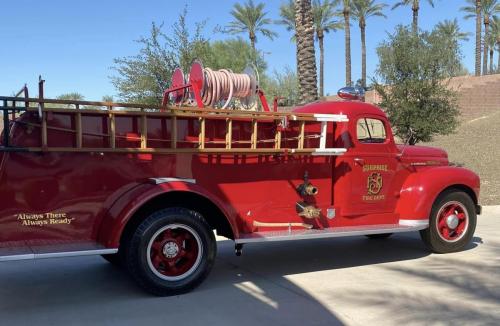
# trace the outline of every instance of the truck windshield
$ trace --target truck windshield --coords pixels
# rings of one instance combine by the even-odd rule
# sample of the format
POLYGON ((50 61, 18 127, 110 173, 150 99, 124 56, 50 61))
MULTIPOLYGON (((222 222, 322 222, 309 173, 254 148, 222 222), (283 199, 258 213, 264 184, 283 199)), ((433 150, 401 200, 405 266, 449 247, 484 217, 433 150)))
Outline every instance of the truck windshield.
POLYGON ((386 139, 386 133, 385 128, 383 122, 377 119, 369 118, 360 118, 357 123, 357 138, 359 142, 364 143, 384 143, 386 139))

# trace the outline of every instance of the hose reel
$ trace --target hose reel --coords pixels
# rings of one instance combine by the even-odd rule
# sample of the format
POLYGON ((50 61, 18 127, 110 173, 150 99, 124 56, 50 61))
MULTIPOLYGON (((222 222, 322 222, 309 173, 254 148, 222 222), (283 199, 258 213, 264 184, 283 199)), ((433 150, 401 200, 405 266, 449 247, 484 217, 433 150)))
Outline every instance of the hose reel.
POLYGON ((195 61, 191 67, 189 75, 186 77, 180 68, 175 69, 172 75, 171 87, 165 91, 162 105, 166 106, 169 102, 178 105, 189 105, 195 103, 199 108, 208 107, 224 109, 228 108, 232 102, 239 105, 240 109, 250 109, 256 106, 256 96, 258 95, 265 111, 269 111, 269 107, 266 100, 263 92, 259 88, 259 76, 256 70, 252 67, 247 67, 243 73, 235 73, 228 69, 214 70, 202 66, 201 62, 195 61))

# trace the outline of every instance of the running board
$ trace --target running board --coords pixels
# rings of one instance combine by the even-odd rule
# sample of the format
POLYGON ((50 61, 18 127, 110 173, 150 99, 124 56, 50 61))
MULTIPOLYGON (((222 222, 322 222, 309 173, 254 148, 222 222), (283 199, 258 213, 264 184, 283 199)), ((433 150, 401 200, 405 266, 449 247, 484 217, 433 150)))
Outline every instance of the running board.
POLYGON ((310 230, 298 229, 275 231, 256 232, 248 234, 242 234, 240 238, 235 240, 236 244, 276 241, 315 239, 354 236, 378 234, 408 232, 422 230, 428 228, 428 221, 424 220, 401 220, 399 224, 390 224, 366 226, 340 227, 321 229, 314 229, 310 230))
POLYGON ((53 258, 95 255, 114 254, 118 252, 118 249, 108 248, 96 243, 82 243, 72 244, 65 244, 49 245, 26 247, 12 247, 0 248, 0 262, 8 261, 29 260, 53 258))

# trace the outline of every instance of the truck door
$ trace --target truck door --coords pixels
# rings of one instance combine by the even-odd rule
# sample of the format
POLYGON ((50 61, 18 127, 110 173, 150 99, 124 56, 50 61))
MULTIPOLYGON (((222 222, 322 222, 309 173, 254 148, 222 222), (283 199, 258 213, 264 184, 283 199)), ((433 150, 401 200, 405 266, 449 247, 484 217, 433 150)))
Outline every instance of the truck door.
POLYGON ((394 179, 396 175, 398 164, 396 157, 397 152, 388 121, 384 117, 359 115, 356 120, 351 122, 351 131, 354 145, 350 153, 346 158, 350 167, 351 196, 348 203, 343 211, 345 215, 361 215, 383 213, 390 213, 394 212, 396 201, 394 179))

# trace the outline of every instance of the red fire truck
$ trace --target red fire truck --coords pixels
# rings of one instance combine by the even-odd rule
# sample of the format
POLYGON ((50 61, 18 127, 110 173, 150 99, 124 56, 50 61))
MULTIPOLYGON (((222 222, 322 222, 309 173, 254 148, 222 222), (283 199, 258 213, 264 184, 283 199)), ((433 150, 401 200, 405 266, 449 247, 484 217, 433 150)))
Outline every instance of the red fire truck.
POLYGON ((202 107, 209 84, 207 72, 198 86, 181 78, 165 95, 175 103, 154 106, 139 104, 51 100, 43 97, 43 86, 37 99, 27 96, 0 97, 0 112, 4 113, 0 152, 0 261, 102 254, 109 261, 124 266, 143 288, 156 295, 171 295, 189 291, 202 282, 212 268, 216 254, 215 233, 235 241, 236 254, 241 254, 243 244, 263 242, 365 235, 372 238, 385 238, 394 233, 419 231, 423 240, 434 253, 447 253, 463 249, 471 240, 481 208, 478 203, 480 185, 478 176, 470 170, 450 165, 445 151, 431 147, 396 145, 387 117, 379 107, 359 101, 356 89, 345 89, 339 93, 346 101, 312 103, 287 112, 255 111, 184 106, 187 96, 202 107))

